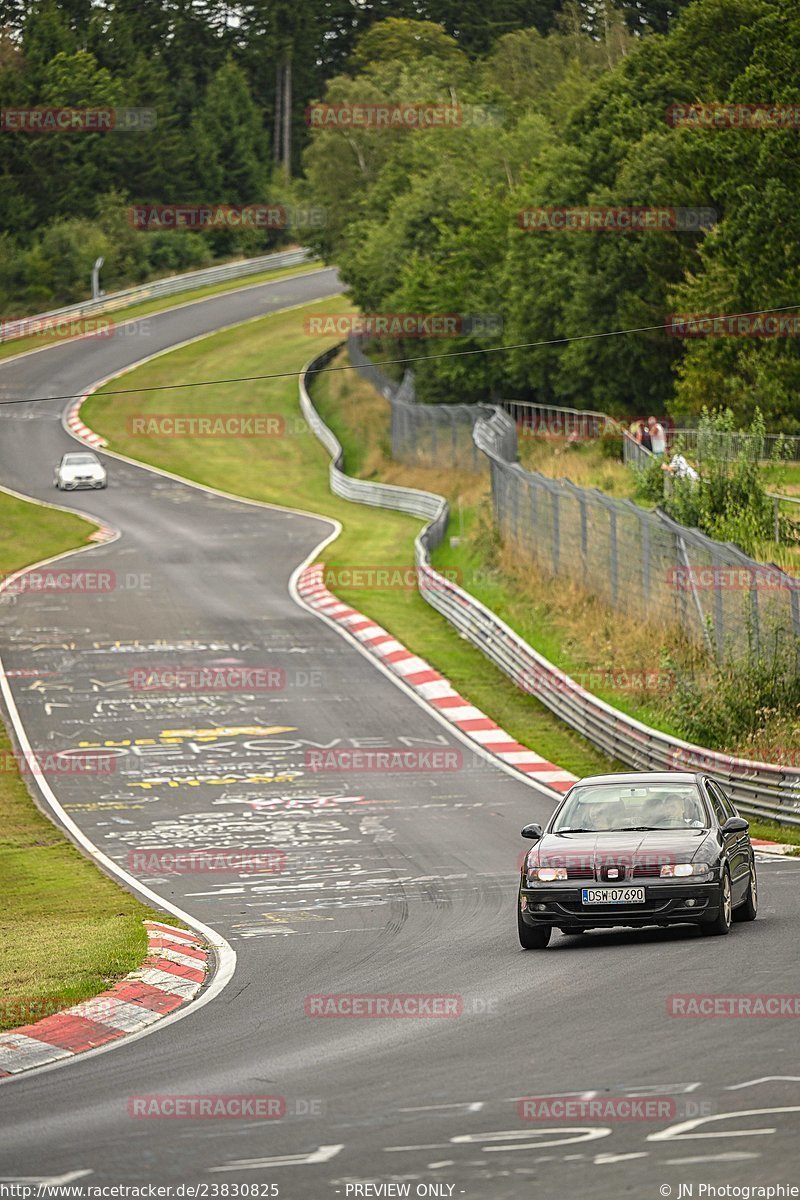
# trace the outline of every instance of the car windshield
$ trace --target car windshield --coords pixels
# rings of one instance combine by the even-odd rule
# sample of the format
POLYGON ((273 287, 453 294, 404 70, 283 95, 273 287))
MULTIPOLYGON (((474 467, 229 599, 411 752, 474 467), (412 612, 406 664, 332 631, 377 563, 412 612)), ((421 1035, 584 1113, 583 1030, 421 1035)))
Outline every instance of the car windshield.
POLYGON ((89 453, 74 453, 64 455, 62 462, 65 466, 93 465, 97 465, 98 461, 94 455, 89 453))
POLYGON ((580 831, 591 832, 707 828, 707 818, 695 783, 664 783, 637 784, 603 784, 578 786, 571 793, 553 825, 552 832, 580 831))

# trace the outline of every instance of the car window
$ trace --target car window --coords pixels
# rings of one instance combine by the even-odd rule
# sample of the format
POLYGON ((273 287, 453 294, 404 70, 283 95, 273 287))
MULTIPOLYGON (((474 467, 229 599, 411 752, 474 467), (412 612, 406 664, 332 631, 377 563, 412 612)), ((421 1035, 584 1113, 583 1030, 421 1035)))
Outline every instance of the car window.
POLYGON ((715 816, 720 825, 723 825, 728 818, 732 814, 726 811, 726 807, 721 793, 714 782, 710 780, 706 780, 706 787, 715 816))
POLYGON ((718 797, 722 805, 725 815, 726 820, 733 816, 737 815, 736 811, 734 806, 720 785, 714 781, 709 781, 710 786, 718 797))
POLYGON ((707 826, 707 818, 698 789, 694 782, 665 780, 655 782, 582 784, 572 789, 554 818, 552 826, 552 833, 571 831, 601 832, 622 830, 702 828, 707 826))

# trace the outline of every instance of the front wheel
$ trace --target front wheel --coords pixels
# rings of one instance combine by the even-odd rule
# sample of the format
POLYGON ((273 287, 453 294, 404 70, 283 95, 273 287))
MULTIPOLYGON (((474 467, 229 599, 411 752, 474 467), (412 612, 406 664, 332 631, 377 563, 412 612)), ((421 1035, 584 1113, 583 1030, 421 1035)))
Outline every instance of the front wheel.
POLYGON ((756 918, 758 905, 758 889, 755 862, 753 861, 751 865, 747 892, 744 901, 733 911, 732 920, 737 921, 751 921, 756 918))
POLYGON ((524 923, 518 904, 517 909, 517 917, 519 941, 522 948, 526 950, 543 949, 547 947, 551 937, 552 927, 544 925, 531 927, 524 923))
POLYGON ((720 886, 719 912, 713 920, 703 923, 700 927, 703 934, 707 936, 722 936, 728 934, 731 926, 732 916, 732 898, 730 874, 725 866, 720 886))

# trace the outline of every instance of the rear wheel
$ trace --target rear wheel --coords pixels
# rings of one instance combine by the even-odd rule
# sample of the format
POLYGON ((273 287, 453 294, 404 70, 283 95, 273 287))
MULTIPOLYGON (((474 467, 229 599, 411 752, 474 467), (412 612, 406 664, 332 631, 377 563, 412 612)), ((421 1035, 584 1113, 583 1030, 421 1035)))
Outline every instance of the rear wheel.
POLYGON ((720 885, 719 910, 716 917, 711 921, 703 923, 700 927, 703 934, 707 936, 720 936, 727 935, 730 929, 732 918, 732 899, 730 873, 725 866, 720 885))
POLYGON ((550 940, 553 927, 544 925, 531 927, 525 924, 518 903, 517 912, 518 932, 520 944, 524 950, 542 949, 546 948, 550 940))
POLYGON ((758 889, 755 862, 751 861, 748 887, 744 901, 733 912, 732 917, 733 921, 751 921, 756 918, 758 905, 758 889))

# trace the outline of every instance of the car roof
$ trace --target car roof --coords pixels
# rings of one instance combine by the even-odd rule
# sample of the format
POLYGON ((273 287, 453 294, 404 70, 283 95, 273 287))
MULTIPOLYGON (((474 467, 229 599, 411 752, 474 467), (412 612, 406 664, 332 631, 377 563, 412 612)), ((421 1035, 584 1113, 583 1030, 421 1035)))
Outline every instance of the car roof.
POLYGON ((67 452, 63 455, 63 459, 79 457, 89 457, 96 460, 96 455, 89 449, 86 450, 67 452))
POLYGON ((701 776, 700 773, 681 771, 665 771, 661 772, 640 772, 603 774, 585 777, 577 781, 574 786, 589 784, 623 784, 642 785, 650 783, 696 783, 701 776))

